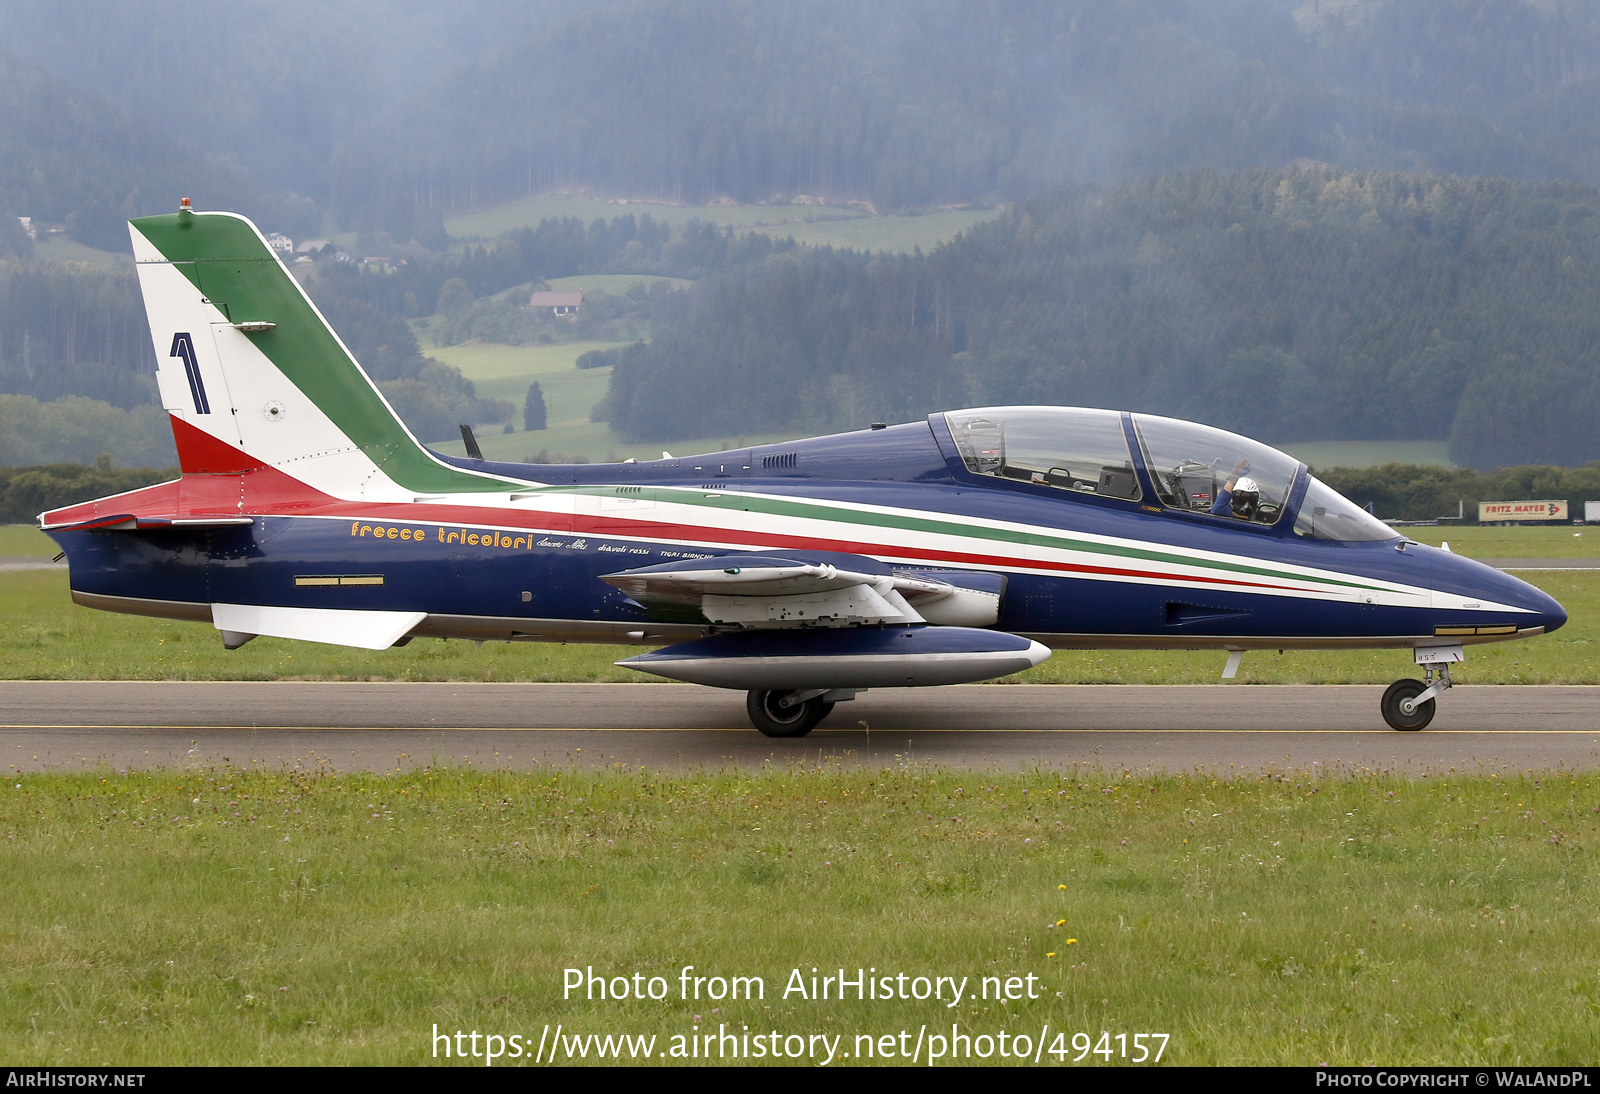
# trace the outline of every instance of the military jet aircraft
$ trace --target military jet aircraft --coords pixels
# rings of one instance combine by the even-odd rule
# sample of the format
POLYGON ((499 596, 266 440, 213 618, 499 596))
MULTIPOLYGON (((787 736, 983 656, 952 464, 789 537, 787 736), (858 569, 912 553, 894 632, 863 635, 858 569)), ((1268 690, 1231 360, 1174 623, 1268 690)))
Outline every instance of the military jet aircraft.
POLYGON ((1090 408, 1015 406, 946 411, 916 422, 683 458, 569 466, 515 464, 441 455, 417 442, 250 221, 236 214, 181 210, 131 221, 132 241, 182 472, 178 480, 41 514, 41 525, 67 554, 74 602, 98 609, 211 623, 229 650, 262 635, 381 650, 420 638, 627 643, 658 647, 618 663, 660 677, 747 691, 750 721, 768 737, 803 737, 834 707, 867 689, 966 683, 1020 672, 1062 648, 1228 650, 1227 677, 1247 650, 1397 647, 1412 650, 1425 678, 1396 681, 1382 697, 1381 715, 1396 730, 1423 729, 1468 646, 1548 633, 1565 623, 1565 610, 1545 593, 1488 566, 1408 540, 1310 475, 1297 460, 1246 437, 1174 418, 1090 408))

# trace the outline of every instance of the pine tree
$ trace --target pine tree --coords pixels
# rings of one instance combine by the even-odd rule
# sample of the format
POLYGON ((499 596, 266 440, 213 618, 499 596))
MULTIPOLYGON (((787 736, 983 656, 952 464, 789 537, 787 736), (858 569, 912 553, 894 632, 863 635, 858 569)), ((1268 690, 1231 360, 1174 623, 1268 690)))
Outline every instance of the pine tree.
POLYGON ((524 427, 526 431, 544 430, 547 425, 547 405, 540 384, 536 381, 529 386, 524 409, 524 427))

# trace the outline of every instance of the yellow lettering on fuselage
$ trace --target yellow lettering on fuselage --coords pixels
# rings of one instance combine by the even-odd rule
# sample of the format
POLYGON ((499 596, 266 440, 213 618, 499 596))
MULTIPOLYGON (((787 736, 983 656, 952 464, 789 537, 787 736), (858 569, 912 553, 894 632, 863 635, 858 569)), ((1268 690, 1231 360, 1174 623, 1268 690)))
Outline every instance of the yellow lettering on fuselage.
MULTIPOLYGON (((437 541, 444 544, 456 544, 507 549, 528 549, 535 545, 534 536, 527 534, 514 536, 495 530, 491 532, 469 532, 463 528, 447 531, 443 526, 436 526, 437 541)), ((351 537, 367 537, 388 540, 398 539, 420 543, 427 539, 426 529, 395 526, 376 526, 363 524, 358 521, 352 523, 350 533, 351 537)))

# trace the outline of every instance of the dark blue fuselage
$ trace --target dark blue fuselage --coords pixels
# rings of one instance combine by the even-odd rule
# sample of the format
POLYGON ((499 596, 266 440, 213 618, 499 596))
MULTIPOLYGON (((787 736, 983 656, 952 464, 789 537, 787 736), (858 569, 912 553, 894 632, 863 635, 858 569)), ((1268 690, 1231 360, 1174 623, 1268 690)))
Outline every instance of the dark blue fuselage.
MULTIPOLYGON (((918 521, 985 531, 972 549, 934 562, 949 569, 992 570, 1007 576, 998 628, 1062 647, 1232 647, 1407 646, 1451 639, 1470 643, 1555 630, 1567 617, 1555 600, 1525 582, 1472 560, 1400 539, 1352 543, 1295 535, 1295 507, 1304 495, 1304 468, 1279 520, 1271 526, 972 474, 956 455, 937 421, 652 463, 536 467, 451 459, 454 464, 542 484, 574 498, 572 513, 551 520, 505 506, 362 506, 297 515, 262 512, 249 526, 51 532, 67 554, 77 599, 95 606, 202 619, 213 603, 428 612, 417 633, 461 636, 660 641, 707 631, 691 621, 656 621, 599 578, 625 569, 760 548, 857 553, 910 569, 928 568, 929 551, 911 541, 918 521), (684 488, 709 519, 702 525, 649 512, 584 511, 591 499, 684 488), (1078 537, 1098 546, 1082 568, 1042 572, 1030 544, 1078 537), (1334 597, 1286 593, 1276 574, 1305 570, 1349 577, 1334 597), (1208 585, 1159 578, 1184 561, 1219 556, 1232 560, 1214 572, 1235 577, 1208 585), (1435 592, 1435 597, 1376 596, 1368 603, 1354 586, 1373 584, 1435 592), (408 538, 356 534, 362 525, 404 530, 408 538), (741 535, 740 513, 753 521, 741 535)), ((1145 500, 1157 495, 1142 463, 1137 468, 1145 500)))

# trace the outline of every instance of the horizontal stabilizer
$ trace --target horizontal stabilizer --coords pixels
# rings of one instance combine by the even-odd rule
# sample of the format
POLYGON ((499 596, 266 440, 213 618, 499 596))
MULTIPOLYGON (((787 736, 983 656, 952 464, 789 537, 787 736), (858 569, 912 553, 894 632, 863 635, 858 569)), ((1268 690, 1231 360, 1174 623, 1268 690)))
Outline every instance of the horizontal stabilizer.
POLYGON ((173 517, 141 516, 123 514, 96 518, 75 523, 56 524, 42 523, 43 531, 135 531, 182 528, 200 529, 214 527, 248 526, 254 524, 254 518, 246 516, 173 517))
POLYGON ((220 631, 239 636, 262 635, 377 650, 390 648, 426 617, 426 612, 326 609, 214 603, 212 608, 213 625, 220 631))

